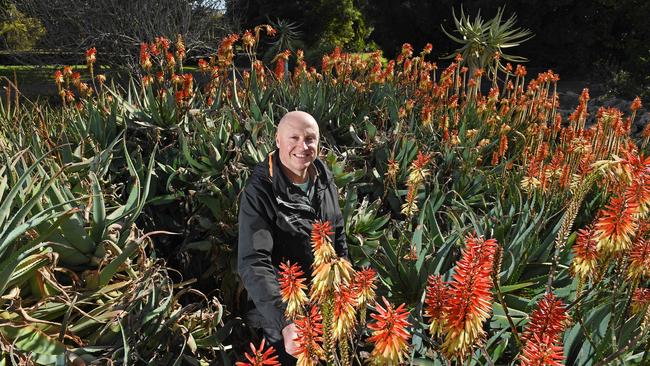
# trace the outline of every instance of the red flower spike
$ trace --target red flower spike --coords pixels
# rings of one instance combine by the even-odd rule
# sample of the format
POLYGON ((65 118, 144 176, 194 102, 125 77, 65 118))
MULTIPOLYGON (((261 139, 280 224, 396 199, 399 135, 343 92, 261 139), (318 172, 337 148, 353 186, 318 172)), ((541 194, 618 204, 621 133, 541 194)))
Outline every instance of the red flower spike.
POLYGON ((530 366, 537 365, 561 365, 564 358, 562 344, 561 345, 562 334, 566 328, 568 319, 565 310, 565 305, 563 301, 553 295, 555 294, 548 292, 543 299, 538 302, 537 308, 531 313, 530 318, 523 335, 524 346, 519 356, 522 365, 530 366))
POLYGON ((430 275, 428 279, 428 285, 426 289, 425 304, 426 304, 424 316, 430 318, 431 322, 429 328, 432 337, 442 334, 445 328, 445 321, 444 321, 446 313, 445 308, 447 302, 449 298, 449 290, 448 283, 443 281, 441 275, 430 275))
POLYGON ((318 360, 324 356, 324 352, 319 344, 323 342, 322 335, 323 331, 322 324, 322 316, 319 312, 317 307, 311 307, 310 313, 306 316, 302 316, 295 320, 295 324, 297 329, 297 335, 295 339, 298 343, 297 365, 310 366, 318 364, 318 360))
POLYGON ((356 323, 356 312, 357 300, 352 286, 341 286, 334 291, 333 326, 333 335, 334 339, 338 339, 344 341, 346 336, 354 326, 356 323))
POLYGON ((302 308, 307 301, 307 297, 305 291, 308 287, 303 283, 307 280, 303 277, 304 273, 297 263, 292 264, 288 262, 286 263, 281 263, 279 277, 278 281, 280 286, 280 292, 283 302, 287 303, 287 307, 285 311, 287 318, 294 319, 303 312, 302 308))
POLYGON ((562 366, 564 358, 563 352, 563 348, 559 339, 546 336, 542 338, 535 334, 535 339, 527 343, 522 350, 519 358, 521 366, 562 366))
POLYGON ((491 275, 493 267, 494 257, 498 245, 495 239, 487 239, 470 236, 466 238, 467 244, 463 251, 461 259, 457 262, 449 291, 449 299, 445 308, 446 314, 445 320, 447 332, 443 345, 443 352, 449 357, 455 356, 463 360, 470 351, 475 342, 484 336, 483 322, 489 318, 492 304, 492 284, 491 275))
POLYGON ((250 343, 252 354, 247 353, 246 351, 245 355, 246 359, 250 362, 236 362, 236 366, 279 366, 280 364, 277 360, 278 357, 275 353, 274 347, 270 346, 265 351, 265 339, 263 339, 258 349, 254 347, 253 343, 250 343))
POLYGON ((376 271, 370 268, 364 268, 356 273, 353 281, 354 291, 358 294, 357 301, 360 306, 364 306, 366 304, 373 304, 375 300, 375 291, 376 287, 375 283, 377 279, 376 271))
POLYGON ((632 301, 632 310, 635 314, 639 314, 650 305, 650 288, 636 288, 633 294, 632 301))
POLYGON ((601 212, 598 220, 595 225, 595 230, 598 243, 597 247, 599 251, 607 253, 614 253, 626 250, 630 247, 632 239, 638 226, 637 221, 634 216, 637 211, 637 207, 629 202, 623 197, 615 197, 610 200, 610 204, 605 207, 601 212))
POLYGON ((385 308, 378 303, 376 307, 377 313, 370 316, 377 321, 368 325, 368 327, 372 332, 372 336, 368 338, 368 342, 374 343, 374 347, 371 356, 377 364, 386 365, 394 365, 402 363, 408 350, 408 342, 411 336, 407 329, 410 324, 407 320, 409 313, 405 308, 405 304, 401 304, 399 307, 395 308, 382 296, 385 308))
POLYGON ((96 52, 97 52, 95 47, 93 47, 85 51, 85 53, 86 61, 89 66, 95 63, 96 59, 96 52))
POLYGON ((638 237, 632 247, 629 254, 628 275, 630 279, 650 278, 650 240, 646 240, 640 237, 638 237))
POLYGON ((332 241, 331 237, 334 232, 331 223, 328 221, 323 222, 319 221, 315 221, 312 225, 312 233, 311 235, 312 249, 314 253, 314 267, 318 267, 321 263, 330 261, 337 257, 332 245, 332 241))
POLYGON ((578 277, 584 279, 590 276, 596 268, 598 258, 597 243, 592 224, 586 228, 578 231, 576 240, 573 246, 573 252, 575 256, 572 263, 572 273, 578 277))
POLYGON ((537 307, 531 314, 530 318, 523 335, 522 340, 528 342, 536 337, 541 338, 544 336, 554 337, 561 334, 566 328, 568 318, 565 311, 565 306, 564 302, 553 294, 549 292, 538 302, 537 307))

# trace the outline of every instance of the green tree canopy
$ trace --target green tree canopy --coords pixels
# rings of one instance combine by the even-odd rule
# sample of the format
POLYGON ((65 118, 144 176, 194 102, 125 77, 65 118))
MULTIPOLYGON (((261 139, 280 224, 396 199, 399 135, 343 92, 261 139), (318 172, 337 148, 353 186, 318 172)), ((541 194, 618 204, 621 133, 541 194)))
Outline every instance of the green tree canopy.
POLYGON ((0 27, 0 35, 3 39, 6 46, 9 50, 18 51, 22 51, 31 50, 46 33, 42 23, 39 19, 26 16, 23 12, 19 11, 14 4, 2 3, 2 9, 0 27))

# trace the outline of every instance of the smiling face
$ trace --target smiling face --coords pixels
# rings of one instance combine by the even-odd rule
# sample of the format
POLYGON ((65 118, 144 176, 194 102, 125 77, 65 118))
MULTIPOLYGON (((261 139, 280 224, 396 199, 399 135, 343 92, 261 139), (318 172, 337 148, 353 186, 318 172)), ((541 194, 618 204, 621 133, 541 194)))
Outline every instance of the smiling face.
POLYGON ((279 150, 279 154, 283 169, 285 173, 293 183, 304 183, 308 177, 308 168, 316 158, 318 153, 319 131, 318 125, 312 116, 307 113, 298 111, 294 111, 286 114, 279 123, 276 138, 276 144, 279 150))

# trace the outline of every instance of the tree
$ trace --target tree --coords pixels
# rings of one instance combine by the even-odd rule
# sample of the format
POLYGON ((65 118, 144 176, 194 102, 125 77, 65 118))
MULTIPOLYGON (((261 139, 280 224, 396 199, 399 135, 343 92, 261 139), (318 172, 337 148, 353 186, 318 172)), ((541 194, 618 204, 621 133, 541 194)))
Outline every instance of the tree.
POLYGON ((251 28, 259 24, 280 20, 295 24, 297 29, 302 34, 307 56, 314 55, 329 51, 335 46, 341 46, 350 51, 361 51, 366 48, 371 29, 366 24, 361 8, 363 0, 307 0, 303 1, 291 0, 233 0, 228 2, 228 13, 240 15, 242 28, 251 28))
MULTIPOLYGON (((58 52, 62 56, 69 54, 77 61, 79 53, 88 47, 96 47, 100 53, 102 62, 108 62, 121 65, 134 63, 138 45, 142 42, 149 42, 159 35, 175 40, 179 33, 185 40, 187 52, 216 48, 216 40, 230 29, 230 23, 224 17, 223 1, 214 0, 140 0, 134 1, 112 0, 9 0, 21 11, 30 17, 40 19, 47 32, 41 43, 44 48, 58 52)), ((69 62, 73 60, 62 60, 69 62)))
POLYGON ((17 9, 14 4, 2 4, 2 12, 0 26, 0 34, 9 50, 20 51, 31 50, 35 45, 45 34, 45 29, 42 24, 38 19, 28 17, 17 9))

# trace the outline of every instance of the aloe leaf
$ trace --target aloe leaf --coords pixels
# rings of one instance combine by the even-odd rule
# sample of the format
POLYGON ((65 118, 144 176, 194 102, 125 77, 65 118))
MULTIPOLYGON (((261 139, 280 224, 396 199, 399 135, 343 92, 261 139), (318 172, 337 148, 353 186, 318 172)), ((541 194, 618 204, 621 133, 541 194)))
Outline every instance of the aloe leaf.
POLYGON ((104 198, 98 178, 93 172, 90 172, 90 177, 92 181, 92 190, 93 194, 92 201, 92 213, 93 225, 91 229, 91 236, 96 243, 99 243, 103 237, 106 225, 106 214, 104 198))
POLYGON ((211 169, 207 166, 198 162, 191 156, 186 139, 181 134, 180 138, 181 146, 181 150, 184 158, 194 167, 202 171, 207 171, 211 169))
POLYGON ((46 248, 46 250, 37 254, 31 255, 20 262, 16 267, 10 277, 6 287, 9 288, 15 286, 21 286, 23 282, 32 276, 38 269, 43 267, 46 265, 51 263, 51 259, 46 254, 52 251, 51 248, 46 248))
MULTIPOLYGON (((139 246, 137 242, 132 241, 127 244, 122 252, 102 269, 99 276, 99 287, 107 285, 112 278, 118 271, 120 266, 125 263, 128 258, 132 255, 139 246)), ((122 235, 121 237, 126 237, 126 235, 122 235)))
POLYGON ((9 281, 12 275, 20 263, 29 255, 35 251, 38 250, 46 245, 45 243, 41 243, 41 244, 31 247, 22 246, 15 251, 7 258, 0 263, 0 294, 4 294, 4 293, 8 286, 9 281))
POLYGON ((2 324, 0 327, 0 333, 14 344, 17 349, 26 353, 33 353, 39 356, 54 356, 54 360, 50 357, 39 358, 40 360, 54 362, 56 356, 64 353, 66 349, 64 345, 55 339, 47 335, 37 328, 30 325, 22 324, 20 326, 8 324, 2 324))
POLYGON ((42 223, 66 214, 65 212, 55 211, 70 202, 67 202, 45 209, 23 223, 14 228, 10 231, 1 233, 0 240, 0 256, 2 256, 6 250, 7 247, 17 238, 22 235, 28 230, 37 227, 42 223))
MULTIPOLYGON (((27 180, 32 178, 31 174, 38 168, 40 164, 48 155, 46 154, 38 158, 20 177, 9 192, 7 196, 0 205, 0 226, 5 226, 5 221, 8 217, 10 213, 11 208, 13 204, 13 200, 20 191, 23 185, 27 180)), ((0 253, 2 253, 1 249, 0 253)))

